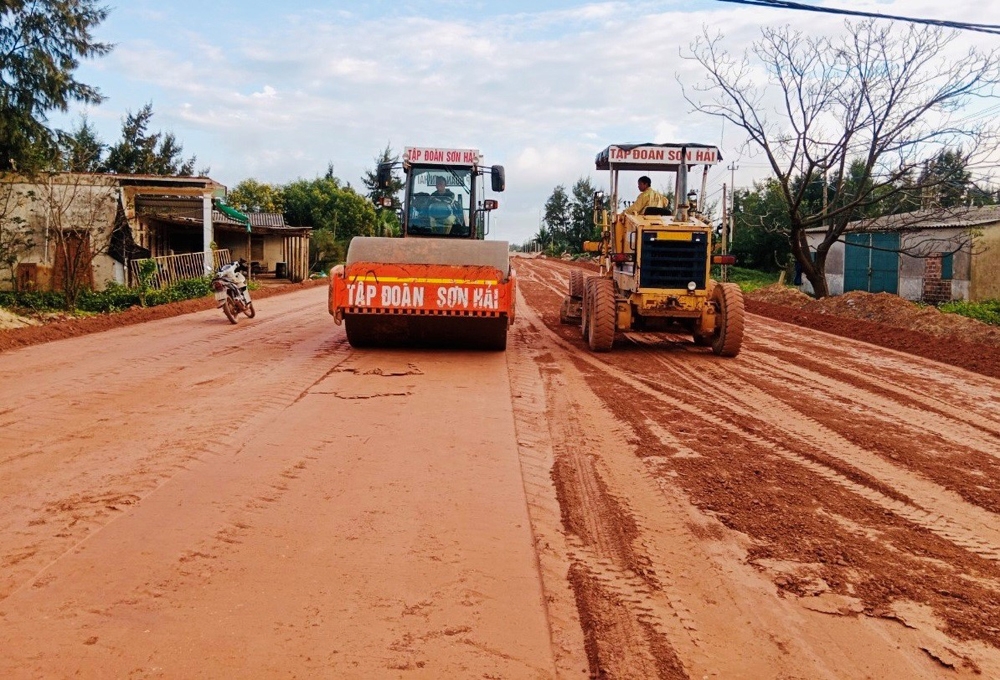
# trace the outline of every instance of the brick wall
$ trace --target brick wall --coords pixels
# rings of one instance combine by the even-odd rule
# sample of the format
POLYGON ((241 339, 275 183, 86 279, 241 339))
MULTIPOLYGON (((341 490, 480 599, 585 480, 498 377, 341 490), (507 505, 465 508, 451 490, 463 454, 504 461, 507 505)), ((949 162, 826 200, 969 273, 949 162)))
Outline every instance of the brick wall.
POLYGON ((929 303, 937 303, 951 300, 951 280, 942 280, 942 254, 936 254, 924 259, 923 300, 929 303))

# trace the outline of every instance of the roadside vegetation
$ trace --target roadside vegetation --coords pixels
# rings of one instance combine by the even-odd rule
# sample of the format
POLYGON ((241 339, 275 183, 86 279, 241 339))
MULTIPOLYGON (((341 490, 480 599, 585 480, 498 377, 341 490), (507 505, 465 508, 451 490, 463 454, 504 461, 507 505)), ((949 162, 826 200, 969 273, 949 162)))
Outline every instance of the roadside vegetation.
MULTIPOLYGON (((745 293, 764 287, 778 283, 780 274, 772 272, 758 270, 734 266, 729 266, 727 273, 727 281, 738 284, 745 293)), ((712 277, 717 280, 721 280, 721 273, 718 266, 713 267, 712 277)))
MULTIPOLYGON (((136 306, 154 306, 204 297, 211 293, 209 278, 183 280, 164 288, 143 291, 116 284, 112 284, 104 290, 99 292, 88 290, 81 291, 76 304, 76 311, 85 314, 118 312, 136 306)), ((65 313, 67 307, 64 293, 56 291, 47 292, 35 291, 0 291, 0 306, 15 312, 29 315, 34 314, 65 313)))
POLYGON ((952 301, 941 304, 938 308, 943 312, 957 314, 975 319, 991 325, 1000 326, 1000 299, 994 299, 977 302, 959 301, 952 301))

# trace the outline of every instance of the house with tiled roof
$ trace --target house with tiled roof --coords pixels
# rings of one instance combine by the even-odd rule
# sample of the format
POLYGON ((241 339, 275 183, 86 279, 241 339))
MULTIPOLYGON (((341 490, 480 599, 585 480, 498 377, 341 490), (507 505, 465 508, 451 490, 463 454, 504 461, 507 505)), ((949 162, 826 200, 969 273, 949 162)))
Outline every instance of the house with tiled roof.
POLYGON ((92 173, 52 173, 31 177, 10 173, 0 176, 0 245, 9 250, 0 266, 0 287, 15 287, 27 290, 58 290, 69 275, 88 287, 102 289, 110 283, 133 285, 137 282, 138 261, 150 258, 157 260, 157 285, 182 278, 201 276, 228 261, 243 258, 255 263, 255 274, 299 282, 309 275, 308 250, 311 228, 287 226, 281 214, 242 214, 225 205, 226 187, 210 178, 92 173), (88 266, 73 268, 74 262, 85 262, 88 266))

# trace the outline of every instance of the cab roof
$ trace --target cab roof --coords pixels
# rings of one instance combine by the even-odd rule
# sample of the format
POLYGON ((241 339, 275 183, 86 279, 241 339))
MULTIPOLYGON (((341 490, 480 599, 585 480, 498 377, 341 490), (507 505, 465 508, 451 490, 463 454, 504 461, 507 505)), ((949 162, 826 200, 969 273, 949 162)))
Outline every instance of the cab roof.
POLYGON ((712 165, 722 160, 721 153, 716 146, 694 143, 629 143, 629 144, 612 144, 597 154, 595 161, 596 169, 601 170, 617 169, 622 170, 677 171, 685 149, 688 165, 712 165))

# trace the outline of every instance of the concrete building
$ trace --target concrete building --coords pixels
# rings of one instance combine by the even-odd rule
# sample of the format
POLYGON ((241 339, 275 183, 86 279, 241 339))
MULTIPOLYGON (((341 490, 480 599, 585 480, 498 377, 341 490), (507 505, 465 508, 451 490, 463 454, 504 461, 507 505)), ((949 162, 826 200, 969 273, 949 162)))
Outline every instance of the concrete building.
MULTIPOLYGON (((935 303, 950 300, 979 300, 1000 298, 1000 206, 922 210, 851 223, 840 240, 829 251, 826 262, 826 275, 831 294, 840 294, 855 290, 892 293, 908 299, 935 303)), ((822 241, 825 229, 808 230, 807 239, 812 250, 822 241)), ((812 292, 811 284, 803 280, 803 291, 812 292)))

